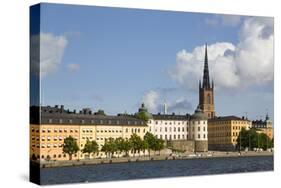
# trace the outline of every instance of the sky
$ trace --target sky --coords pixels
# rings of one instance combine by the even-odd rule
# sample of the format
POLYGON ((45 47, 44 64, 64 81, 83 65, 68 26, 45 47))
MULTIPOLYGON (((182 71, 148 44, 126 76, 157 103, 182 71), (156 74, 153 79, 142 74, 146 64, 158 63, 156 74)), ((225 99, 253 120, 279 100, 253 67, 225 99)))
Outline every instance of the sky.
POLYGON ((77 109, 88 107, 95 111, 102 108, 107 114, 128 113, 135 113, 142 102, 147 106, 149 111, 153 113, 163 112, 163 103, 166 102, 168 106, 168 112, 179 114, 193 113, 198 103, 198 84, 203 75, 204 46, 207 42, 208 50, 210 78, 214 80, 215 88, 215 109, 218 116, 232 115, 243 116, 247 115, 251 119, 264 118, 267 112, 273 119, 274 101, 274 68, 273 47, 274 33, 273 18, 262 17, 193 13, 168 11, 115 8, 87 6, 79 6, 52 4, 42 4, 41 9, 40 33, 32 33, 30 42, 40 39, 40 57, 41 105, 48 105, 63 104, 66 108, 77 109))

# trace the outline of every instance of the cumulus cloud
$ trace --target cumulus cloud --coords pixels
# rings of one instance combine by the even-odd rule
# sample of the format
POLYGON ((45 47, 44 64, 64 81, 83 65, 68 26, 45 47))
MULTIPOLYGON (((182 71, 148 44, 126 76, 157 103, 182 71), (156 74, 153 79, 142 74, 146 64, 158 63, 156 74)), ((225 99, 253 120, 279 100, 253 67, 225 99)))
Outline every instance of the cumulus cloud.
POLYGON ((31 51, 34 52, 41 52, 39 53, 32 53, 31 56, 31 70, 38 74, 39 70, 39 62, 40 64, 40 77, 44 77, 50 73, 55 72, 57 69, 62 60, 63 54, 68 42, 65 36, 62 35, 56 36, 50 33, 41 33, 38 35, 31 36, 31 51))
MULTIPOLYGON (((227 42, 219 42, 208 45, 208 54, 210 73, 210 77, 214 79, 217 88, 234 88, 243 86, 245 87, 270 83, 273 81, 273 20, 270 18, 251 17, 244 20, 239 33, 239 41, 237 45, 227 42)), ((198 89, 198 80, 202 79, 202 75, 204 56, 204 45, 193 48, 193 51, 189 52, 183 49, 176 54, 176 65, 168 71, 170 76, 180 84, 189 89, 198 89)))
POLYGON ((224 26, 228 26, 233 27, 239 25, 241 22, 242 21, 241 16, 235 15, 215 15, 210 17, 209 17, 205 19, 205 23, 211 26, 220 26, 220 25, 224 26))
POLYGON ((153 90, 150 90, 146 92, 143 97, 142 102, 144 103, 148 110, 149 111, 154 113, 157 112, 158 106, 159 93, 158 92, 153 90))
POLYGON ((161 89, 157 89, 155 90, 150 90, 146 92, 145 93, 142 100, 145 105, 148 109, 149 112, 154 113, 164 113, 164 102, 167 104, 168 108, 168 113, 179 113, 181 112, 186 113, 190 111, 193 107, 191 102, 186 97, 182 97, 170 98, 168 101, 167 98, 165 95, 165 92, 161 89))
POLYGON ((79 70, 80 69, 80 65, 79 64, 71 63, 67 65, 67 69, 71 72, 75 72, 79 70))
POLYGON ((173 113, 186 112, 192 110, 192 106, 193 107, 191 103, 188 99, 184 98, 180 98, 178 99, 174 102, 168 104, 168 113, 172 113, 175 112, 173 113))

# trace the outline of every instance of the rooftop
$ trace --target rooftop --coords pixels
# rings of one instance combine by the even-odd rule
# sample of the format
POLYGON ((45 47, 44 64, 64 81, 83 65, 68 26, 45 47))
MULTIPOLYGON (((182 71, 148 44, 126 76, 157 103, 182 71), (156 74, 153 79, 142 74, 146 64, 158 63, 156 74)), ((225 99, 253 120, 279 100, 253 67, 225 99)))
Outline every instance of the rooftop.
POLYGON ((235 116, 217 116, 219 117, 214 117, 214 118, 207 120, 210 121, 218 121, 233 120, 248 121, 249 121, 249 120, 243 117, 242 118, 235 116))

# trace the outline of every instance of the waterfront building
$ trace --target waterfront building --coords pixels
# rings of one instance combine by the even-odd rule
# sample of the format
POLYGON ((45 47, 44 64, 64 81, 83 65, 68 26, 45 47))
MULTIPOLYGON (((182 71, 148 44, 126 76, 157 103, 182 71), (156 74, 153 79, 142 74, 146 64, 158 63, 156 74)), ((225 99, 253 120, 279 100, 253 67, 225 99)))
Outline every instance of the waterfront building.
POLYGON ((153 114, 151 119, 148 120, 149 131, 157 137, 157 138, 162 139, 166 141, 177 140, 188 140, 189 138, 189 115, 184 115, 166 114, 162 114, 158 113, 160 114, 153 114))
POLYGON ((237 143, 237 139, 242 128, 244 128, 247 130, 251 128, 251 121, 243 117, 241 118, 234 116, 223 116, 221 117, 216 117, 208 120, 208 141, 209 149, 212 150, 235 150, 237 143))
MULTIPOLYGON (((134 132, 142 138, 148 130, 148 127, 145 121, 133 117, 128 115, 109 116, 102 113, 97 113, 93 114, 89 109, 84 109, 77 113, 74 111, 65 110, 63 106, 59 107, 58 106, 52 107, 48 106, 46 107, 41 107, 40 112, 40 121, 31 119, 30 132, 30 157, 34 156, 38 159, 45 160, 43 159, 60 160, 68 160, 68 155, 63 153, 62 148, 65 137, 71 136, 75 138, 80 149, 82 150, 88 138, 90 140, 96 140, 100 149, 108 138, 116 138, 121 137, 125 139, 130 137, 134 132)), ((73 156, 73 159, 81 159, 94 157, 79 151, 78 153, 73 156)), ((104 152, 100 152, 96 157, 105 157, 104 152)), ((38 108, 37 106, 32 108, 38 108)), ((31 112, 35 110, 31 110, 31 112)))
POLYGON ((214 95, 214 82, 210 83, 209 75, 208 60, 207 44, 206 43, 205 50, 204 68, 203 73, 203 80, 201 85, 201 79, 199 82, 199 105, 203 112, 208 118, 212 118, 215 117, 216 113, 215 115, 214 95))
POLYGON ((266 134, 271 140, 273 137, 273 131, 272 122, 269 117, 267 113, 265 120, 259 119, 261 120, 256 120, 252 121, 252 128, 256 129, 258 133, 262 133, 266 134))
POLYGON ((198 106, 194 113, 190 118, 190 132, 191 139, 195 141, 195 145, 194 147, 196 152, 204 152, 208 151, 208 117, 203 112, 200 108, 199 106, 198 106))

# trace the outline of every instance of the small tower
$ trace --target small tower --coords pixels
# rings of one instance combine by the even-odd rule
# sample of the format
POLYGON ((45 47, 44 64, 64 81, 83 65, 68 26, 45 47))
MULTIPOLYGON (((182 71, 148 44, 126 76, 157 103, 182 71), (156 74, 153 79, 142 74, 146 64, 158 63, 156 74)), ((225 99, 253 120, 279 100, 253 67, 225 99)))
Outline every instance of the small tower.
POLYGON ((164 115, 168 114, 167 109, 167 104, 165 99, 163 106, 164 108, 164 115))
POLYGON ((199 106, 202 110, 203 112, 209 119, 215 117, 214 95, 214 84, 213 79, 211 84, 210 82, 209 75, 208 60, 207 43, 205 46, 205 55, 204 64, 203 75, 203 79, 202 84, 200 79, 199 84, 199 106))
POLYGON ((190 133, 189 131, 192 140, 194 140, 194 145, 195 143, 194 150, 196 152, 207 152, 208 150, 208 119, 207 117, 202 111, 198 105, 196 110, 195 110, 194 114, 190 116, 190 133))

